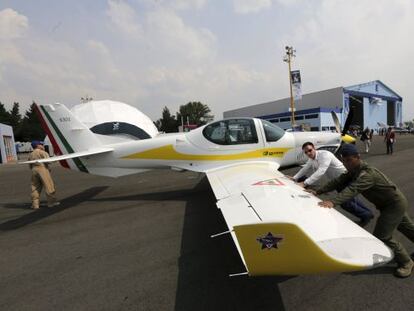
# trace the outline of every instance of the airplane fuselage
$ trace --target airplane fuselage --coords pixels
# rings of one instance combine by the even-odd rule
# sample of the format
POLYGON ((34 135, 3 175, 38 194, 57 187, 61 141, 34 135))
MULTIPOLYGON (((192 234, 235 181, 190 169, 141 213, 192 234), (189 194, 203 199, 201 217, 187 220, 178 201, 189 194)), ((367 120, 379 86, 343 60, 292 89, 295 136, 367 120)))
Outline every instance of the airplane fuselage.
POLYGON ((269 130, 275 130, 268 124, 259 119, 240 118, 242 119, 231 119, 233 128, 228 130, 229 126, 217 127, 209 131, 214 123, 199 128, 187 133, 161 134, 155 138, 121 143, 108 146, 114 149, 112 153, 95 156, 90 159, 84 159, 86 165, 92 167, 103 166, 107 167, 153 169, 169 167, 204 172, 214 168, 230 165, 241 162, 252 161, 276 162, 281 167, 303 163, 307 160, 301 149, 303 143, 309 141, 313 143, 317 149, 323 148, 334 149, 340 145, 340 135, 336 133, 316 132, 284 132, 269 134, 269 130), (231 138, 231 133, 235 136, 234 141, 229 138, 223 138, 228 134, 231 138), (220 131, 230 131, 230 133, 221 133, 220 131), (244 129, 248 126, 252 126, 248 130, 244 129), (242 126, 236 120, 241 120, 242 126))

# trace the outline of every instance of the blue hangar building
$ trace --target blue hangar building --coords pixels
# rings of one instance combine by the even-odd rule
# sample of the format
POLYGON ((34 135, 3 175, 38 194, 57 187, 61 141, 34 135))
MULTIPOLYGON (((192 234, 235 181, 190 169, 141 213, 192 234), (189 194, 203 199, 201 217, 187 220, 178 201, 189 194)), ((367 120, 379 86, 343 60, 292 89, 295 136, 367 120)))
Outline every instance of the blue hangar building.
MULTIPOLYGON (((331 115, 331 111, 335 111, 343 125, 350 109, 354 109, 354 116, 351 124, 362 128, 378 129, 382 127, 380 124, 395 126, 402 126, 402 97, 382 82, 378 80, 346 87, 339 87, 303 95, 301 100, 295 101, 295 123, 313 131, 331 131, 335 129, 331 115)), ((287 129, 291 127, 289 107, 290 107, 290 98, 287 98, 279 100, 258 104, 224 112, 224 118, 237 117, 255 117, 267 120, 278 125, 283 129, 287 129)))

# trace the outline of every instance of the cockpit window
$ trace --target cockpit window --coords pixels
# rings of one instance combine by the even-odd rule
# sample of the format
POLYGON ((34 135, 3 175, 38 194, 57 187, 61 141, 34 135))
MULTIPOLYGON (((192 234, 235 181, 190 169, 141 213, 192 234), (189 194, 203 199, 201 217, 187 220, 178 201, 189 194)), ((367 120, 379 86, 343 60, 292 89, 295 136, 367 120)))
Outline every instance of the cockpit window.
POLYGON ((276 125, 265 120, 261 120, 263 125, 264 130, 266 139, 269 142, 273 142, 277 141, 281 138, 282 138, 285 133, 285 131, 276 125))
POLYGON ((252 119, 230 119, 217 122, 211 124, 206 126, 203 131, 203 134, 206 139, 214 143, 222 145, 252 144, 258 142, 258 140, 254 122, 252 119))

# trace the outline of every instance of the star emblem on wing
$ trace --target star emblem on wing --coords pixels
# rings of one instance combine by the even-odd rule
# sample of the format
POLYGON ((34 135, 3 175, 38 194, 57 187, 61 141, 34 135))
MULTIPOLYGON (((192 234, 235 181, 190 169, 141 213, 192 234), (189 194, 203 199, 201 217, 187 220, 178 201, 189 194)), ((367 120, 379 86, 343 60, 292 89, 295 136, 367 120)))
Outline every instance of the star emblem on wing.
POLYGON ((284 238, 281 236, 278 237, 273 235, 271 232, 267 232, 269 233, 265 236, 257 238, 257 241, 262 244, 261 250, 262 249, 266 249, 270 250, 270 249, 274 248, 278 249, 278 243, 280 243, 284 238))

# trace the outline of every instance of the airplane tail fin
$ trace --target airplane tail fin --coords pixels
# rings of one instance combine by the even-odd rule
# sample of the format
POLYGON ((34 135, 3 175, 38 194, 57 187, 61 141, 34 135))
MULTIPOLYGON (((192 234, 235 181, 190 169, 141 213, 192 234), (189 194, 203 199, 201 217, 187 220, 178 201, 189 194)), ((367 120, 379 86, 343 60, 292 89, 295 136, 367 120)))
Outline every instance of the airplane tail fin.
MULTIPOLYGON (((35 108, 44 129, 52 143, 54 151, 57 156, 89 151, 104 147, 95 134, 90 131, 88 127, 78 120, 67 107, 62 104, 56 103, 57 104, 43 105, 35 105, 35 108)), ((76 157, 62 160, 60 161, 61 165, 67 168, 88 172, 88 170, 80 158, 76 157)))

